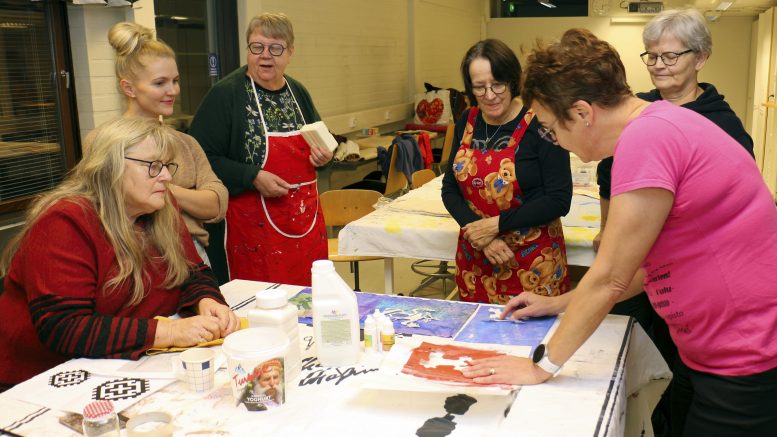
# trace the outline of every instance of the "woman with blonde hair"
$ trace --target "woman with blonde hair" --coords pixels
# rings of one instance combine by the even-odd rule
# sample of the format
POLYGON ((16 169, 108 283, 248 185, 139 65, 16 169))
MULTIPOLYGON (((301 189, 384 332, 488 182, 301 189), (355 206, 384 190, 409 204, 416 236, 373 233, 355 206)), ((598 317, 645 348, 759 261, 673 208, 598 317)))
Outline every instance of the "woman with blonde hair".
MULTIPOLYGON (((155 39, 152 30, 136 23, 120 22, 111 27, 107 38, 116 53, 116 75, 119 80, 119 88, 127 99, 127 109, 123 116, 156 119, 173 115, 175 99, 180 92, 179 77, 174 51, 165 43, 155 39)), ((179 169, 168 186, 181 209, 187 228, 192 235, 201 258, 210 265, 204 249, 209 243, 209 235, 202 224, 222 221, 226 213, 228 194, 226 188, 212 170, 202 149, 195 139, 189 135, 175 131, 173 135, 177 149, 175 160, 179 165, 179 169)), ((85 151, 94 137, 93 132, 85 140, 85 151)))
POLYGON ((0 276, 6 276, 0 301, 0 391, 74 357, 138 359, 148 349, 175 346, 190 346, 222 337, 238 328, 238 319, 227 306, 210 271, 200 260, 167 188, 178 167, 173 161, 175 137, 155 120, 139 118, 119 118, 105 124, 94 136, 90 151, 58 187, 39 198, 29 209, 25 227, 7 247, 0 262, 0 276), (176 313, 184 317, 176 320, 155 320, 154 316, 168 316, 176 313))

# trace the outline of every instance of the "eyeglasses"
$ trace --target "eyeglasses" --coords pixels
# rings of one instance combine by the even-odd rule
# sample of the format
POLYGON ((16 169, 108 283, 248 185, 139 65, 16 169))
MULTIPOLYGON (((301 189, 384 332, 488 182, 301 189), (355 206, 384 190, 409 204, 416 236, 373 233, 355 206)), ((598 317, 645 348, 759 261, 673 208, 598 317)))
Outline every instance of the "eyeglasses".
POLYGON ((641 54, 640 56, 643 62, 648 66, 652 66, 656 64, 659 57, 665 66, 672 66, 676 64, 680 56, 694 51, 691 48, 681 52, 666 52, 659 54, 648 52, 647 51, 641 54))
POLYGON ((507 89, 507 83, 498 83, 493 84, 489 86, 475 86, 471 88, 472 92, 475 96, 480 97, 484 96, 489 89, 496 95, 504 93, 507 89))
POLYGON ((149 176, 153 178, 159 176, 163 168, 167 167, 171 177, 176 173, 178 168, 178 164, 173 162, 164 163, 158 160, 150 161, 133 158, 129 157, 125 157, 125 159, 143 163, 148 164, 148 172, 149 176))
POLYGON ((544 127, 542 126, 538 128, 538 132, 541 138, 555 145, 559 144, 557 140, 555 132, 552 127, 558 122, 558 118, 548 127, 544 127))
POLYGON ((266 47, 271 55, 277 57, 282 55, 287 47, 277 43, 271 44, 268 47, 261 43, 251 43, 247 46, 250 52, 255 55, 261 55, 264 51, 266 47))

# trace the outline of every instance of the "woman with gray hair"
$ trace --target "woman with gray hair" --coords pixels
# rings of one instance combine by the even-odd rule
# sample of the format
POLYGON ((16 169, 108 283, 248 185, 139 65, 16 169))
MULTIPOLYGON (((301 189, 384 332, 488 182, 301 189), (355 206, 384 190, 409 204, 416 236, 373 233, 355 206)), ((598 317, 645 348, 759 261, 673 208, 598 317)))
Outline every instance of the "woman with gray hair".
POLYGON ((58 187, 39 198, 29 207, 25 227, 7 247, 0 261, 0 276, 5 276, 4 290, 0 298, 0 392, 22 381, 74 357, 139 359, 149 348, 187 347, 226 336, 238 328, 239 320, 226 304, 210 271, 201 261, 170 193, 169 184, 178 167, 174 161, 176 138, 169 128, 150 118, 131 117, 106 122, 94 136, 90 150, 58 187), (170 316, 177 313, 183 318, 158 320, 155 316, 170 316))
POLYGON ((232 72, 213 87, 204 98, 193 119, 190 132, 201 144, 216 174, 228 188, 230 196, 226 219, 226 240, 223 245, 211 244, 208 249, 212 264, 222 282, 230 279, 245 279, 301 285, 311 285, 310 266, 315 259, 328 259, 328 242, 316 185, 316 170, 330 161, 333 155, 328 149, 308 146, 298 130, 304 125, 318 121, 320 117, 306 88, 284 73, 295 52, 293 27, 287 16, 281 13, 264 13, 251 19, 246 33, 247 64, 232 72), (226 260, 223 252, 218 254, 211 250, 220 246, 226 249, 226 260))

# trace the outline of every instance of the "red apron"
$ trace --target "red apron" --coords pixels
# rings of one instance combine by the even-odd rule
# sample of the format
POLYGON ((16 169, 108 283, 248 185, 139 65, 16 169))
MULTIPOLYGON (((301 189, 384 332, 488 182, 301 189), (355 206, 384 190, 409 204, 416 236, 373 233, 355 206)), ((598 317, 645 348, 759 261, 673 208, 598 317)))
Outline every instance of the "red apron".
MULTIPOLYGON (((490 263, 482 251, 476 250, 463 236, 464 230, 460 231, 456 257, 456 280, 461 300, 504 304, 512 297, 524 291, 553 296, 566 292, 570 288, 563 233, 560 218, 546 225, 504 232, 499 235, 515 253, 514 261, 509 268, 503 269, 490 263)), ((514 157, 521 139, 534 115, 531 111, 527 111, 513 133, 507 147, 501 150, 478 150, 470 147, 479 108, 473 107, 470 111, 464 135, 452 166, 461 190, 469 206, 475 213, 484 218, 496 216, 502 211, 521 206, 522 191, 515 173, 514 157)))
POLYGON ((226 219, 226 235, 225 242, 230 278, 310 286, 311 282, 311 266, 313 261, 328 258, 328 241, 316 184, 316 169, 309 163, 310 147, 298 131, 284 132, 269 132, 254 88, 254 94, 265 133, 266 151, 261 171, 269 171, 294 186, 285 197, 266 198, 256 191, 250 190, 230 198, 226 219))

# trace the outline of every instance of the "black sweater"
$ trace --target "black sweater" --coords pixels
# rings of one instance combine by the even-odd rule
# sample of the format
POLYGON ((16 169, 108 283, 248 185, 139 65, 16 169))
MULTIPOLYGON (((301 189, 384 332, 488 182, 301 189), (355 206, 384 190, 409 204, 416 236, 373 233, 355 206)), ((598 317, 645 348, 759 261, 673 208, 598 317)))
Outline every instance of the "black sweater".
MULTIPOLYGON (((522 206, 500 212, 499 231, 501 232, 546 224, 568 213, 571 204, 572 192, 572 184, 569 155, 567 151, 544 140, 539 136, 538 129, 540 125, 535 117, 527 129, 516 150, 514 161, 516 176, 522 192, 522 206)), ((482 218, 470 209, 458 185, 452 166, 462 138, 469 111, 465 111, 456 123, 452 150, 442 183, 442 199, 447 209, 461 227, 482 218)), ((494 135, 489 144, 496 144, 509 139, 526 111, 522 110, 518 117, 499 128, 496 134, 493 130, 496 126, 489 125, 489 134, 494 135)), ((481 113, 477 116, 473 139, 486 139, 486 125, 481 113)))
MULTIPOLYGON (((744 147, 754 157, 753 140, 745 130, 742 123, 724 99, 724 96, 719 94, 713 85, 706 83, 700 83, 699 86, 703 89, 703 93, 694 101, 686 103, 682 107, 692 110, 704 116, 721 128, 744 147)), ((601 198, 608 200, 611 196, 611 173, 613 158, 609 157, 601 161, 597 168, 597 180, 601 198)), ((662 100, 659 90, 655 89, 646 93, 638 93, 637 97, 650 102, 662 100)))

